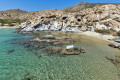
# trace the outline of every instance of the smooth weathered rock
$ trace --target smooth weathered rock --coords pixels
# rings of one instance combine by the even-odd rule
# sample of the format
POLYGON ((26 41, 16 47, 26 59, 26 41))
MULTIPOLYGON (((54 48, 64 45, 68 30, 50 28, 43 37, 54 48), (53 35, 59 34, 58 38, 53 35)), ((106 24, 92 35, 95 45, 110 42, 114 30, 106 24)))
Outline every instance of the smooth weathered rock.
POLYGON ((72 49, 75 47, 72 45, 68 45, 66 48, 67 50, 72 49))
POLYGON ((47 35, 43 36, 43 39, 54 39, 56 38, 52 35, 47 35))
POLYGON ((120 39, 116 40, 114 41, 120 43, 120 39))

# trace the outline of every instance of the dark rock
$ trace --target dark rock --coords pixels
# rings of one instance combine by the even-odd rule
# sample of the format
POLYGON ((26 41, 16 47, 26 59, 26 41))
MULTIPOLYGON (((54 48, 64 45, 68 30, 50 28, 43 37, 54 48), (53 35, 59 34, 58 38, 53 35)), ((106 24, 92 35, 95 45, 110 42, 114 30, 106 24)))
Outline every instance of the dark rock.
POLYGON ((120 67, 120 56, 117 56, 113 57, 105 57, 112 62, 115 66, 120 67))
POLYGON ((70 50, 64 49, 63 49, 61 53, 61 55, 79 55, 80 53, 80 51, 76 51, 73 49, 68 49, 70 50))
POLYGON ((9 54, 15 51, 13 48, 12 50, 10 50, 6 51, 6 54, 9 54))
POLYGON ((114 39, 107 39, 110 41, 114 41, 114 39))
POLYGON ((120 50, 120 46, 118 49, 120 50))
POLYGON ((80 51, 82 53, 86 53, 86 52, 85 48, 82 48, 81 46, 80 51))
POLYGON ((109 44, 109 46, 114 48, 118 48, 120 45, 116 44, 109 44))
POLYGON ((32 79, 28 77, 29 78, 25 78, 22 80, 32 80, 32 79))
POLYGON ((23 44, 25 48, 29 48, 30 46, 30 44, 28 42, 27 44, 23 44))
POLYGON ((67 49, 63 49, 61 53, 63 55, 79 55, 81 53, 85 53, 85 51, 86 53, 85 48, 79 47, 72 47, 74 48, 67 49))
POLYGON ((105 57, 109 60, 112 61, 114 61, 114 59, 109 57, 105 57))
POLYGON ((114 41, 120 43, 120 39, 116 40, 114 41))
POLYGON ((34 54, 37 58, 41 58, 42 57, 39 53, 35 52, 34 54))
POLYGON ((42 52, 46 53, 50 56, 56 54, 58 54, 58 56, 61 52, 63 48, 59 47, 50 47, 46 49, 42 52))
POLYGON ((80 48, 75 47, 74 50, 76 51, 80 51, 80 48))
POLYGON ((60 42, 55 42, 52 44, 57 45, 64 45, 60 42))
POLYGON ((85 48, 76 47, 71 49, 67 49, 60 47, 50 47, 46 49, 45 48, 44 52, 51 56, 52 55, 56 54, 61 56, 68 55, 79 55, 81 53, 85 53, 85 48))
POLYGON ((40 58, 43 56, 39 55, 36 57, 40 58))
POLYGON ((28 74, 25 74, 23 79, 21 80, 35 80, 35 77, 34 76, 30 76, 30 73, 26 73, 28 74))

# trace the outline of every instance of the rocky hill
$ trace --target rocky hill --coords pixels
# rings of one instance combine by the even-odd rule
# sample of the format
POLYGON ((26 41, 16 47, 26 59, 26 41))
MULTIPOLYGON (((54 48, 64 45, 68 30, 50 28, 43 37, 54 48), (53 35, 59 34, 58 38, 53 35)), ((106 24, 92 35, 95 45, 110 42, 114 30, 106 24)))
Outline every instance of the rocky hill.
POLYGON ((67 13, 72 13, 79 12, 83 10, 88 8, 92 8, 96 6, 100 6, 109 4, 118 5, 120 4, 116 3, 86 3, 82 2, 84 3, 80 3, 74 6, 63 9, 63 11, 65 11, 67 13))
POLYGON ((120 29, 120 5, 118 4, 106 4, 101 6, 98 6, 98 5, 94 7, 90 8, 88 8, 81 10, 77 12, 71 13, 67 13, 63 10, 47 10, 35 12, 35 14, 33 11, 31 18, 21 25, 23 29, 23 30, 27 31, 36 30, 55 30, 68 31, 79 32, 83 30, 87 30, 100 29, 109 29, 119 31, 120 29))
POLYGON ((110 3, 80 3, 72 7, 67 8, 60 10, 54 9, 50 10, 36 11, 29 12, 18 10, 20 9, 15 10, 1 11, 0 14, 0 18, 18 18, 22 19, 26 18, 28 20, 20 25, 23 31, 41 30, 51 30, 68 31, 79 32, 85 30, 103 29, 107 29, 113 30, 120 31, 120 4, 110 3))
POLYGON ((27 18, 27 15, 28 13, 29 12, 25 11, 18 9, 10 9, 12 10, 0 11, 0 19, 23 19, 27 18))

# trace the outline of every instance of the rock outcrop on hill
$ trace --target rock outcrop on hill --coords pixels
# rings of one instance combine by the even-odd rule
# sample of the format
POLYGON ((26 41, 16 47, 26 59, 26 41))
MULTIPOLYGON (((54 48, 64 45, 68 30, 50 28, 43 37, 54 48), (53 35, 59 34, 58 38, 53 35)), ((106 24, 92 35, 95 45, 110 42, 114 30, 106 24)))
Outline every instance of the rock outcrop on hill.
POLYGON ((78 12, 72 13, 67 13, 63 10, 55 10, 57 9, 49 10, 40 11, 33 13, 35 12, 31 12, 31 14, 32 14, 30 19, 24 23, 22 23, 21 28, 23 28, 23 31, 41 30, 54 30, 65 31, 76 32, 80 32, 84 30, 90 30, 94 31, 94 29, 109 29, 119 31, 120 29, 120 5, 108 4, 107 5, 97 6, 96 6, 92 8, 88 8, 78 12))

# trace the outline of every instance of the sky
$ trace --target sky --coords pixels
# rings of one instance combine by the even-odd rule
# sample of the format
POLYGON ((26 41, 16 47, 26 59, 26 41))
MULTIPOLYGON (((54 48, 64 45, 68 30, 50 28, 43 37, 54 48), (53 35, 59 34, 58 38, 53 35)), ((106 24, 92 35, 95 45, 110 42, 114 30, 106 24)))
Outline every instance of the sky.
POLYGON ((4 10, 15 9, 19 9, 27 11, 38 11, 52 9, 61 9, 73 6, 81 2, 85 2, 96 3, 120 3, 120 0, 0 0, 0 11, 4 10))

